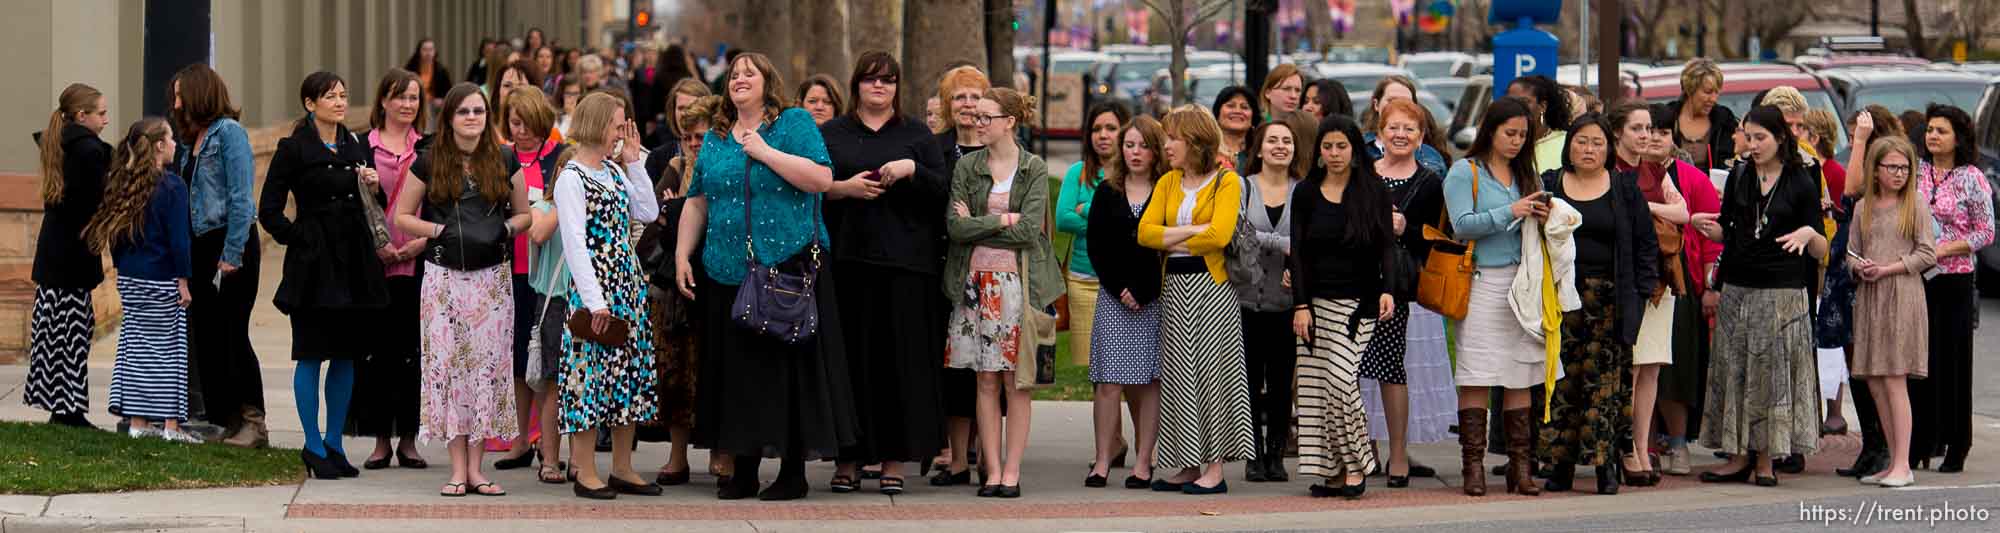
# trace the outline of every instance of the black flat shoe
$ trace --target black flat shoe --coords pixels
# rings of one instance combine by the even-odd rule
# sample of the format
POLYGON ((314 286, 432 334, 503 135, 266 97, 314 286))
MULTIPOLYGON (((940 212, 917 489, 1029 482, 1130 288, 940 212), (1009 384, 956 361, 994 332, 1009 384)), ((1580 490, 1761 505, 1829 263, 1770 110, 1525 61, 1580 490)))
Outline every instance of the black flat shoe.
POLYGON ((999 494, 1000 485, 983 485, 977 490, 976 495, 977 497, 988 498, 995 497, 999 494))
POLYGON ((930 479, 929 483, 933 486, 937 486, 942 487, 960 485, 966 485, 971 483, 971 473, 970 469, 955 473, 951 473, 948 469, 939 469, 930 479))
POLYGON ((653 483, 634 483, 626 481, 614 475, 609 477, 606 485, 621 494, 648 496, 660 496, 663 492, 663 487, 653 483))
POLYGON ((1108 484, 1108 480, 1106 476, 1092 473, 1088 475, 1084 481, 1084 485, 1089 488, 1105 488, 1108 484))
POLYGON ((517 456, 504 458, 497 460, 493 463, 493 468, 497 470, 512 470, 531 466, 539 454, 538 450, 532 449, 517 456))
POLYGON ((1151 483, 1150 487, 1152 491, 1161 492, 1181 492, 1186 484, 1169 482, 1161 479, 1154 479, 1151 483))
POLYGON ((1127 459, 1129 447, 1121 445, 1119 452, 1113 457, 1109 465, 1111 468, 1123 468, 1127 466, 1127 459))
POLYGON ((1346 499, 1351 500, 1359 499, 1366 492, 1367 484, 1365 475, 1361 482, 1353 485, 1347 485, 1341 488, 1341 496, 1346 499))
POLYGON ((1142 489, 1149 489, 1152 484, 1152 480, 1139 478, 1135 475, 1131 475, 1124 479, 1124 488, 1133 490, 1142 489))
POLYGON ((1323 483, 1315 483, 1309 487, 1309 493, 1311 497, 1320 498, 1328 498, 1345 495, 1346 489, 1344 486, 1330 486, 1323 483))
POLYGON ((1941 463, 1937 467, 1936 472, 1943 473, 1958 473, 1963 471, 1964 467, 1964 463, 1967 458, 1969 451, 1969 446, 1959 446, 1955 445, 1949 447, 1945 456, 1941 463))
POLYGON ((1761 487, 1775 487, 1779 485, 1777 478, 1774 476, 1760 476, 1755 477, 1754 485, 1761 487))
POLYGON ((398 465, 403 468, 414 469, 424 469, 428 468, 428 463, 423 458, 408 456, 398 452, 396 458, 398 465))
POLYGON ((1836 469, 1836 474, 1843 477, 1861 478, 1878 473, 1886 469, 1888 458, 1887 454, 1874 451, 1868 451, 1857 456, 1852 466, 1845 468, 1836 469))
POLYGON ((1801 454, 1793 454, 1779 458, 1774 461, 1774 470, 1779 473, 1794 474, 1802 473, 1805 469, 1805 457, 1801 454))
POLYGON ((1191 482, 1182 484, 1181 490, 1184 494, 1193 495, 1202 495, 1223 494, 1228 492, 1228 486, 1226 480, 1221 480, 1216 486, 1210 487, 1199 486, 1198 482, 1191 482))
POLYGON ((580 482, 572 483, 574 495, 581 498, 597 500, 615 500, 619 492, 608 484, 605 486, 593 489, 585 486, 580 482))
POLYGON ((806 481, 801 477, 790 479, 785 479, 781 477, 764 490, 758 493, 758 499, 762 501, 786 501, 806 498, 809 492, 809 487, 806 481))
POLYGON ((1412 462, 1409 466, 1407 477, 1422 478, 1433 478, 1437 476, 1437 472, 1431 467, 1412 462))
POLYGON ((719 500, 739 500, 757 496, 758 488, 756 482, 739 482, 732 476, 723 476, 731 478, 720 481, 717 496, 719 500))
POLYGON ((1245 481, 1256 483, 1264 482, 1267 480, 1266 469, 1266 465, 1262 460, 1256 459, 1252 459, 1246 462, 1245 473, 1245 481))
POLYGON ((1409 483, 1410 476, 1399 476, 1391 475, 1387 477, 1386 486, 1390 488, 1406 488, 1409 483))
POLYGON ((379 470, 388 468, 390 466, 391 458, 385 455, 384 457, 366 460, 361 467, 366 470, 379 470))
POLYGON ((1013 499, 1021 497, 1021 489, 1020 485, 1008 486, 1003 485, 998 488, 995 493, 995 497, 1009 499, 1013 499))
POLYGON ((1702 471, 1698 477, 1699 481, 1706 483, 1743 482, 1750 480, 1752 473, 1752 468, 1747 465, 1742 469, 1734 473, 1720 474, 1710 471, 1702 471))
POLYGON ((676 486, 686 484, 691 480, 691 471, 685 471, 675 472, 661 471, 656 478, 655 483, 661 486, 676 486))
POLYGON ((352 465, 342 453, 334 450, 328 450, 326 454, 326 458, 329 464, 332 465, 340 477, 349 478, 359 477, 360 470, 352 465))

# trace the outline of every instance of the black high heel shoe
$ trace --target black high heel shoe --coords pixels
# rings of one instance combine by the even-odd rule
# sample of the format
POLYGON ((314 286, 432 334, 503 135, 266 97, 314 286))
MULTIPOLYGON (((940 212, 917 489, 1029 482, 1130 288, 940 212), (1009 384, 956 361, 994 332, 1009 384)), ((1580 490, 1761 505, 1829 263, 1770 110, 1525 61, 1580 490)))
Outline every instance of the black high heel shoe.
POLYGON ((340 477, 347 478, 358 477, 360 470, 352 465, 341 452, 329 449, 326 453, 327 463, 333 467, 340 477))
POLYGON ((310 475, 316 479, 327 480, 335 480, 340 478, 340 472, 329 463, 325 457, 314 454, 308 450, 301 449, 300 456, 303 464, 310 475))
POLYGON ((1619 493, 1622 465, 1615 461, 1608 461, 1604 464, 1595 468, 1597 487, 1597 493, 1601 495, 1615 495, 1619 493))

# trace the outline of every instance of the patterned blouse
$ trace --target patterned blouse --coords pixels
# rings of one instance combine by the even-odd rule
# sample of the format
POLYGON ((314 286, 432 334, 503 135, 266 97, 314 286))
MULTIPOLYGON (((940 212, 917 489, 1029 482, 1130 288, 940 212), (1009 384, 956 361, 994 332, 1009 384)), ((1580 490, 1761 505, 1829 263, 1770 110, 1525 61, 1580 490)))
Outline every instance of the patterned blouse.
MULTIPOLYGON (((701 258, 709 278, 724 285, 739 285, 746 273, 743 181, 748 157, 741 146, 727 131, 713 130, 705 135, 687 197, 707 197, 707 220, 701 258)), ((769 267, 781 263, 807 247, 816 231, 823 249, 832 245, 824 224, 813 210, 819 195, 800 191, 762 163, 752 161, 748 167, 753 200, 749 213, 755 234, 753 245, 758 262, 769 267)), ((820 132, 809 113, 800 107, 785 110, 776 121, 760 126, 759 131, 769 145, 779 151, 804 158, 830 168, 830 159, 820 132)))
MULTIPOLYGON (((1974 165, 1960 165, 1946 175, 1939 176, 1937 170, 1928 162, 1922 162, 1916 184, 1928 204, 1939 227, 1938 242, 1965 241, 1975 251, 1992 243, 1995 237, 1994 218, 1994 207, 1991 202, 1991 190, 1982 172, 1974 165)), ((1976 254, 1937 258, 1937 268, 1942 274, 1969 274, 1974 272, 1976 254)))

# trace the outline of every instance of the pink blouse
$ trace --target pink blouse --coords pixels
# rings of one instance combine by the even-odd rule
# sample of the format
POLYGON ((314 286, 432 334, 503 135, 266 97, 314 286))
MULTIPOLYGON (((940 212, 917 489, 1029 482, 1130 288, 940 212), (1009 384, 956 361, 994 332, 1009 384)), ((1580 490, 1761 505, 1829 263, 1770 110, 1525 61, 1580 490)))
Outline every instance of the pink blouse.
MULTIPOLYGON (((405 134, 404 152, 394 152, 382 142, 380 128, 369 132, 368 141, 372 150, 375 168, 380 179, 380 185, 386 194, 387 202, 383 207, 392 211, 401 189, 402 182, 418 152, 413 148, 421 137, 413 128, 405 134)), ((392 277, 414 275, 415 258, 408 260, 384 265, 385 276, 392 277)), ((403 246, 415 237, 402 232, 393 221, 387 227, 393 246, 403 246)))
MULTIPOLYGON (((1992 243, 1995 237, 1994 218, 1994 207, 1991 203, 1991 191, 1982 172, 1973 165, 1960 165, 1945 175, 1938 175, 1937 169, 1928 162, 1923 162, 1920 166, 1916 184, 1927 202, 1939 227, 1937 242, 1965 241, 1975 251, 1992 243)), ((1937 269, 1944 274, 1969 274, 1974 272, 1974 255, 1946 257, 1937 257, 1937 269)))
MULTIPOLYGON (((1017 272, 1017 258, 1014 250, 981 246, 975 246, 970 257, 971 269, 978 272, 1017 272)), ((1010 201, 1011 191, 988 193, 986 215, 996 215, 1010 213, 1010 201)))

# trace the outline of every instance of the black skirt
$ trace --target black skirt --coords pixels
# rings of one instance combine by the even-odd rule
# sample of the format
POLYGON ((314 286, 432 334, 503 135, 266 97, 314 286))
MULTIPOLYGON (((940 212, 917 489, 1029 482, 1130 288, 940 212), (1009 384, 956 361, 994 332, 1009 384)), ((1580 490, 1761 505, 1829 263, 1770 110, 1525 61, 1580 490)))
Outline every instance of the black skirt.
POLYGON ((381 344, 374 334, 384 314, 384 309, 297 309, 289 314, 293 339, 292 360, 357 360, 365 358, 381 344))
POLYGON ((854 403, 860 426, 859 441, 842 449, 840 459, 868 464, 886 461, 921 461, 933 456, 944 446, 944 414, 937 370, 944 353, 945 317, 949 314, 943 297, 935 289, 939 284, 937 277, 903 269, 842 261, 839 280, 844 297, 836 303, 846 327, 844 332, 854 403))
POLYGON ((821 330, 813 341, 796 346, 741 328, 728 318, 738 285, 724 285, 704 275, 698 285, 697 304, 705 319, 694 435, 696 446, 748 457, 781 458, 795 449, 808 460, 837 458, 841 448, 857 444, 858 431, 845 352, 832 268, 822 268, 816 289, 821 330))
POLYGON ((392 436, 414 438, 418 428, 421 370, 420 332, 421 328, 419 295, 422 275, 420 262, 416 275, 392 277, 386 281, 391 304, 368 337, 376 340, 375 348, 367 357, 356 362, 354 391, 366 391, 354 396, 349 428, 351 434, 360 437, 392 436))

